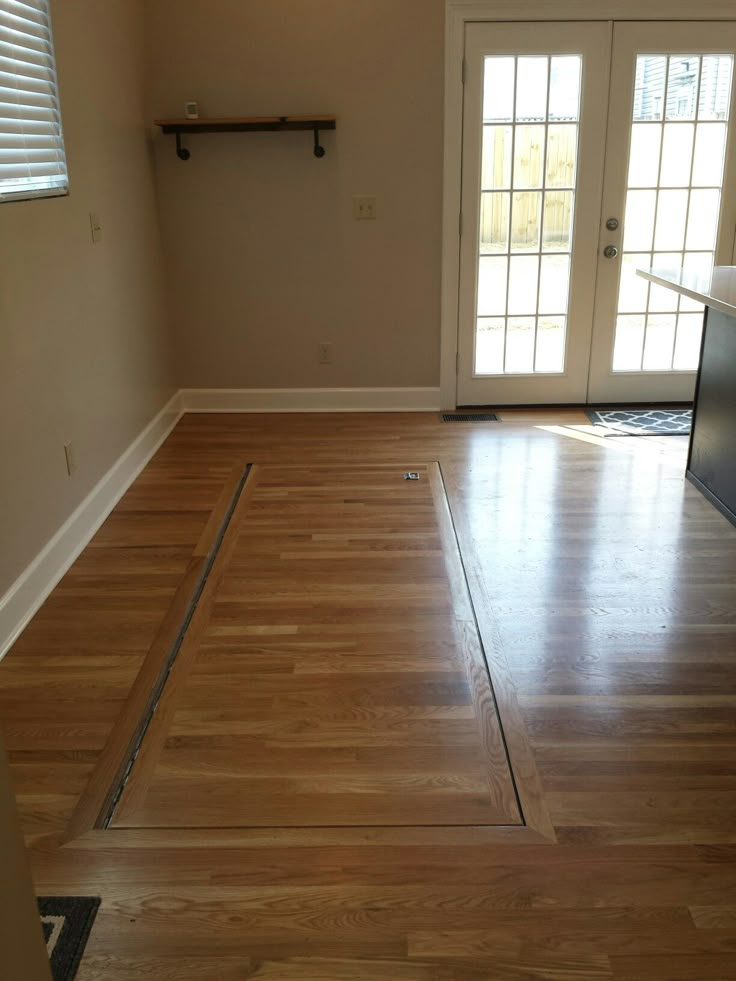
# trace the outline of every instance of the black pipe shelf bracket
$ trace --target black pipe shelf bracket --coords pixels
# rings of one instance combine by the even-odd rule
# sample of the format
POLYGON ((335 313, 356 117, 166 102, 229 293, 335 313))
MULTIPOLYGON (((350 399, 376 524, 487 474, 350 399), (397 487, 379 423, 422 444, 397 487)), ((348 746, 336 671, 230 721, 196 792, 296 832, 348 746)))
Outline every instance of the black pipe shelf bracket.
POLYGON ((313 150, 314 156, 321 159, 327 153, 320 140, 320 132, 326 130, 335 130, 337 126, 336 116, 324 115, 308 116, 252 117, 181 119, 167 119, 155 120, 155 125, 159 126, 164 134, 176 135, 176 154, 182 162, 191 158, 191 151, 182 145, 182 136, 188 134, 226 132, 248 132, 259 131, 266 132, 309 131, 313 132, 313 150))
POLYGON ((181 131, 177 130, 176 133, 176 151, 177 155, 180 160, 185 161, 189 159, 191 155, 190 151, 182 146, 181 139, 181 131))

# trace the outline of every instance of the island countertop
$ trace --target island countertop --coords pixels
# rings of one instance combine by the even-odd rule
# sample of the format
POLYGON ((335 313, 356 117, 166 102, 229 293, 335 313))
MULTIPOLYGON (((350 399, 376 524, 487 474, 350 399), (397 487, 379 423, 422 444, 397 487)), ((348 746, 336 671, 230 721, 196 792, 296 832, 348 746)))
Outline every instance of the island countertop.
POLYGON ((736 266, 716 266, 700 273, 673 266, 661 266, 647 269, 637 269, 637 274, 647 280, 696 300, 706 307, 695 394, 686 476, 718 510, 736 526, 736 383, 736 266))
POLYGON ((716 266, 706 272, 698 272, 677 267, 658 267, 637 270, 637 274, 643 278, 687 296, 729 316, 736 317, 736 266, 716 266))

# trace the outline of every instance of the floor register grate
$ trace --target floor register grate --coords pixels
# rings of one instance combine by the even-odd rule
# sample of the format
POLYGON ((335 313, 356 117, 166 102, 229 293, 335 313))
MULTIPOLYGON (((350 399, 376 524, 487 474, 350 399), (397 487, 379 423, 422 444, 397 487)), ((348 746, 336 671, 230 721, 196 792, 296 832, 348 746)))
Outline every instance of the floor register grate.
POLYGON ((480 413, 443 413, 441 417, 443 422, 462 422, 466 423, 489 422, 499 422, 500 420, 496 413, 486 412, 480 413))

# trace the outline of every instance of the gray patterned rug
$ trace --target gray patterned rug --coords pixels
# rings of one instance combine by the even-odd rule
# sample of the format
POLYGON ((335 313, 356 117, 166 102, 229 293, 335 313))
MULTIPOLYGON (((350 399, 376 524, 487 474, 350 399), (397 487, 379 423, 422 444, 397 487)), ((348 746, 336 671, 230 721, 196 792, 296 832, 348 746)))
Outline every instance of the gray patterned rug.
POLYGON ((652 407, 636 409, 628 408, 606 409, 587 409, 587 416, 597 426, 606 427, 607 432, 600 432, 602 436, 631 435, 643 436, 652 435, 687 435, 691 432, 692 412, 691 408, 673 407, 652 407))
POLYGON ((100 902, 100 897, 38 897, 39 911, 54 981, 74 981, 100 902))

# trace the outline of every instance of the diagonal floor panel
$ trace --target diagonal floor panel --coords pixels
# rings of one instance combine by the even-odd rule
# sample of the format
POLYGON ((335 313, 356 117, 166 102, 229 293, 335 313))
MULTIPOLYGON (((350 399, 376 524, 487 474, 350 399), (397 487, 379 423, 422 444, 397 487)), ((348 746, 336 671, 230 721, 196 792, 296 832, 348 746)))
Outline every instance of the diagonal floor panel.
POLYGON ((211 576, 111 822, 111 827, 219 827, 521 824, 521 820, 501 729, 437 464, 418 467, 419 481, 405 481, 402 467, 254 467, 230 525, 211 576))

